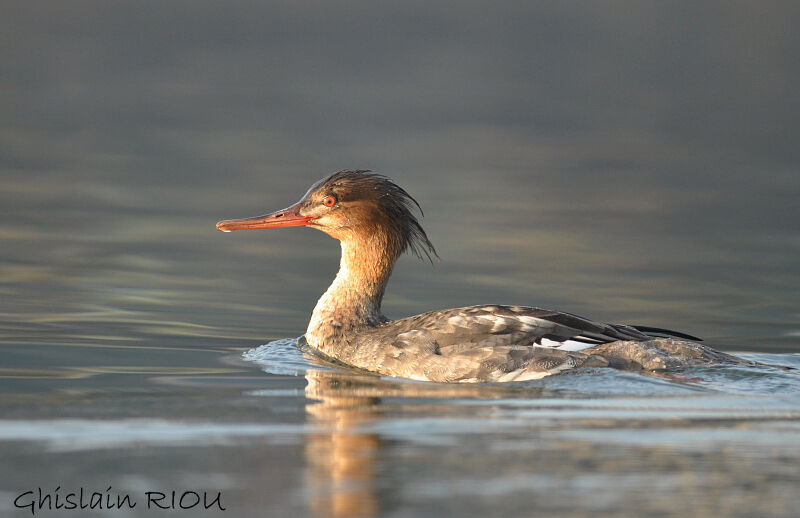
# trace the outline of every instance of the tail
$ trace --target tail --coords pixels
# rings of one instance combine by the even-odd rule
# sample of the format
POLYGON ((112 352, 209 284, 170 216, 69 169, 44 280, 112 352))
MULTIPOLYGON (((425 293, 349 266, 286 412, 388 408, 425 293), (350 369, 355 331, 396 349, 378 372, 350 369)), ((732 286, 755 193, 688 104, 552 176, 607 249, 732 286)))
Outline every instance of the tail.
POLYGON ((684 333, 676 331, 660 328, 647 326, 631 325, 634 329, 654 338, 680 338, 699 342, 703 341, 701 338, 684 333))

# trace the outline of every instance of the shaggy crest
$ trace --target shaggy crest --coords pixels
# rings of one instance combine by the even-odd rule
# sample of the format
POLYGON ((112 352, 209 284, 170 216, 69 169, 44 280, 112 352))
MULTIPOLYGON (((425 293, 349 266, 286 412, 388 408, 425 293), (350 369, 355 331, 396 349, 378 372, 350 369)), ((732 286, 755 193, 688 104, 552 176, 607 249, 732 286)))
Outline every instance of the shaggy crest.
POLYGON ((383 214, 400 242, 400 252, 410 249, 415 256, 421 259, 426 256, 433 263, 433 258, 440 259, 414 213, 414 206, 418 209, 421 215, 424 215, 417 201, 402 188, 385 176, 366 170, 342 170, 320 180, 312 186, 306 194, 305 199, 316 192, 331 192, 336 194, 341 202, 350 202, 362 200, 373 202, 383 214))

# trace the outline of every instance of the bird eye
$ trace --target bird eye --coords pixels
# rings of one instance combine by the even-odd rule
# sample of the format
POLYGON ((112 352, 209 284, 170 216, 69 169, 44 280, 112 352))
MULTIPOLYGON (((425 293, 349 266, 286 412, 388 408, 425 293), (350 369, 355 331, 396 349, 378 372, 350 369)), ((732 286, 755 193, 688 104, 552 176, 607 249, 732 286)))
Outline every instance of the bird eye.
POLYGON ((331 195, 324 197, 323 204, 327 207, 331 207, 335 205, 337 201, 335 196, 331 195))

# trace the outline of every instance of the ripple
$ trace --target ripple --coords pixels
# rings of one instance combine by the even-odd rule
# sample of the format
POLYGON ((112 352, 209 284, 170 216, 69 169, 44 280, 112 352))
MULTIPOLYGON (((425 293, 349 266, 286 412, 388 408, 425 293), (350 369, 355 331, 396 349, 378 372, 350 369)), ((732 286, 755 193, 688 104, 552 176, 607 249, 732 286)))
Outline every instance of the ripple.
POLYGON ((284 435, 297 435, 305 432, 309 427, 299 424, 265 423, 217 423, 209 421, 180 422, 163 419, 130 419, 108 420, 68 419, 51 419, 47 420, 0 420, 0 441, 31 441, 44 443, 48 451, 59 452, 104 449, 116 449, 131 445, 180 446, 190 443, 197 445, 232 445, 240 443, 243 438, 261 439, 284 435))
POLYGON ((281 339, 261 345, 242 354, 243 359, 258 364, 267 374, 297 376, 303 376, 309 369, 326 369, 330 368, 309 354, 303 337, 281 339))

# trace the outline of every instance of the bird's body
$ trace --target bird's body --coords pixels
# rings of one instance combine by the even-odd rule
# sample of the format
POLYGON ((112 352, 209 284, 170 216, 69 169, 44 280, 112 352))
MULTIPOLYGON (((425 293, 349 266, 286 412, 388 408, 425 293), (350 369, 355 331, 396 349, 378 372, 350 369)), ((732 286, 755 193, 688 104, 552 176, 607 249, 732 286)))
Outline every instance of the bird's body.
POLYGON ((605 326, 562 313, 522 306, 484 305, 434 311, 402 319, 369 325, 343 326, 310 326, 306 340, 327 357, 337 359, 355 367, 394 376, 425 381, 454 382, 520 381, 539 378, 588 363, 592 365, 605 365, 604 360, 578 351, 614 339, 649 339, 644 335, 631 328, 605 326), (604 342, 585 337, 583 333, 596 336, 606 336, 604 342))
MULTIPOLYGON (((436 252, 412 211, 416 201, 402 189, 385 177, 365 171, 340 171, 314 184, 300 201, 287 209, 255 218, 220 221, 216 227, 225 231, 245 229, 308 226, 317 228, 340 240, 342 249, 340 269, 332 284, 319 300, 312 314, 305 336, 307 343, 324 357, 371 372, 416 380, 442 382, 497 382, 536 379, 578 366, 607 365, 607 360, 591 353, 590 347, 617 341, 648 341, 653 337, 631 326, 598 323, 572 314, 526 306, 484 305, 434 311, 390 322, 380 311, 385 288, 397 258, 409 248, 418 256, 436 257, 436 252)), ((674 337, 694 338, 681 333, 667 332, 674 337)))

